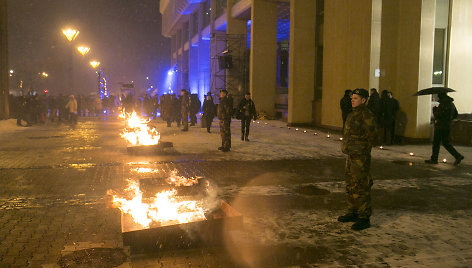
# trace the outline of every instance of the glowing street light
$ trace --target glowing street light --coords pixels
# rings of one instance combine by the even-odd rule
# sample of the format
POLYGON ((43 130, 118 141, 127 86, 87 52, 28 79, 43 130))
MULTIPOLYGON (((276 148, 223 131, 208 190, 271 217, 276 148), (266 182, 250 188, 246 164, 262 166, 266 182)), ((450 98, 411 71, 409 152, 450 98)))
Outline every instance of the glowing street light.
POLYGON ((62 32, 70 42, 72 41, 78 36, 79 32, 78 30, 72 29, 68 28, 70 29, 63 29, 62 32))
POLYGON ((42 72, 41 75, 46 78, 49 76, 46 72, 42 72))
POLYGON ((77 49, 82 56, 85 56, 90 50, 90 48, 85 46, 81 46, 77 47, 77 49))
POLYGON ((12 69, 8 72, 11 74, 15 73, 14 72, 14 70, 12 69))
POLYGON ((90 60, 90 64, 94 69, 100 65, 100 62, 95 60, 91 61, 90 60))

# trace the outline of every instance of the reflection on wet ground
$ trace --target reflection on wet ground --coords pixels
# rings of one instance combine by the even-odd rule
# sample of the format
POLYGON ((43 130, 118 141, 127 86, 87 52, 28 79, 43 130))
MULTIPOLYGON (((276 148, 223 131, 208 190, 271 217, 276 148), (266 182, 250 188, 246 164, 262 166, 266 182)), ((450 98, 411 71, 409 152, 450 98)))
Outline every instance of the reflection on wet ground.
POLYGON ((427 166, 406 161, 381 161, 374 159, 372 163, 374 212, 372 228, 359 234, 352 233, 348 225, 337 223, 336 218, 345 208, 343 173, 345 159, 327 156, 321 159, 254 161, 207 161, 200 155, 167 155, 133 156, 127 155, 125 145, 119 136, 121 125, 115 122, 90 121, 79 123, 76 130, 65 127, 31 129, 22 134, 0 138, 0 265, 12 265, 18 260, 39 268, 42 264, 73 263, 78 255, 85 261, 92 261, 111 256, 123 249, 119 212, 109 206, 108 189, 124 189, 128 177, 140 180, 144 192, 152 190, 175 169, 180 176, 191 177, 201 176, 217 187, 217 196, 227 201, 244 215, 244 232, 230 234, 227 245, 216 249, 204 248, 194 250, 160 252, 155 256, 134 256, 127 260, 138 266, 217 267, 273 267, 294 266, 298 267, 363 265, 382 266, 410 266, 415 260, 414 253, 422 258, 417 261, 427 266, 435 261, 433 252, 445 252, 447 259, 459 260, 448 266, 467 263, 466 257, 472 252, 470 226, 472 201, 469 197, 472 192, 471 172, 467 166, 446 172, 427 166), (121 248, 116 251, 84 250, 102 245, 109 240, 114 241, 109 248, 121 248), (65 251, 76 254, 65 258, 65 251))

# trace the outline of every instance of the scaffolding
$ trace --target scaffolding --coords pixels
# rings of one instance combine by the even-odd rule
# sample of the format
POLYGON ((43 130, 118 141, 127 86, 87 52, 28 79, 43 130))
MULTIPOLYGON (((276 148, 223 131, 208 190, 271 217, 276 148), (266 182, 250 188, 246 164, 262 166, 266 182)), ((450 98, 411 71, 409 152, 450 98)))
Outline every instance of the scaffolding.
POLYGON ((235 34, 215 33, 211 35, 210 44, 210 91, 212 95, 218 96, 219 91, 222 89, 226 89, 233 97, 236 104, 241 99, 245 91, 248 91, 248 60, 246 48, 246 34, 235 34), (226 65, 226 68, 220 68, 220 57, 229 57, 231 62, 226 65))

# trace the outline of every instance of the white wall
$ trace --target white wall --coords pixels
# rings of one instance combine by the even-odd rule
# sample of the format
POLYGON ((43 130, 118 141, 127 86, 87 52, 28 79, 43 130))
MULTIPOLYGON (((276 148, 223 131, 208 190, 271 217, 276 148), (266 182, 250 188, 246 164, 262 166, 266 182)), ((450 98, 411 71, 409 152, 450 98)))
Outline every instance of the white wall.
POLYGON ((455 99, 455 104, 460 114, 461 113, 472 113, 472 29, 472 0, 452 0, 451 28, 449 57, 448 84, 449 87, 455 89, 457 92, 449 94, 455 99))

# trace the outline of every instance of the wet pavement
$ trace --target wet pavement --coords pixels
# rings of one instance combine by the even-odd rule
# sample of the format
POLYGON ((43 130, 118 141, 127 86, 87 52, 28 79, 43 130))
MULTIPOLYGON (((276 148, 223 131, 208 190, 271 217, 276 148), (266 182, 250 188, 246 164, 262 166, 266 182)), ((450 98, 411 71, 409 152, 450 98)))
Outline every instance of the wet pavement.
MULTIPOLYGON (((269 149, 283 139, 276 133, 288 130, 254 125, 252 131, 254 138, 250 143, 237 143, 237 124, 233 124, 233 151, 226 154, 217 151, 213 144, 218 142, 217 128, 209 137, 200 127, 192 127, 188 133, 182 133, 175 127, 165 129, 163 123, 157 121, 156 126, 163 129, 161 139, 175 142, 174 147, 159 155, 128 155, 124 143, 119 136, 122 124, 119 120, 80 120, 76 130, 64 125, 35 126, 21 131, 6 133, 0 137, 0 267, 256 267, 323 267, 342 266, 384 267, 426 266, 431 267, 472 267, 472 167, 466 161, 461 167, 453 168, 450 163, 433 167, 414 161, 385 157, 372 160, 372 174, 374 178, 372 228, 359 232, 350 231, 350 225, 337 222, 336 217, 344 212, 345 207, 343 178, 344 160, 340 154, 324 155, 317 157, 296 157, 297 152, 275 159, 259 155, 257 159, 238 158, 238 147, 249 151, 250 145, 269 149), (159 251, 151 254, 131 255, 129 249, 123 245, 119 210, 112 207, 107 190, 124 190, 127 178, 139 178, 145 180, 167 176, 173 170, 186 177, 203 176, 217 187, 217 195, 244 215, 244 230, 228 232, 224 245, 216 247, 201 247, 192 249, 159 251), (135 168, 150 168, 157 171, 151 174, 138 174, 135 168), (180 147, 176 134, 187 140, 186 148, 180 147), (206 139, 212 139, 207 147, 197 147, 206 143, 206 139), (265 135, 263 142, 256 138, 265 135)), ((330 141, 322 146, 337 148, 340 144, 330 141)), ((323 147, 306 145, 303 149, 316 151, 323 147)), ((472 158, 469 150, 465 158, 472 158)))

